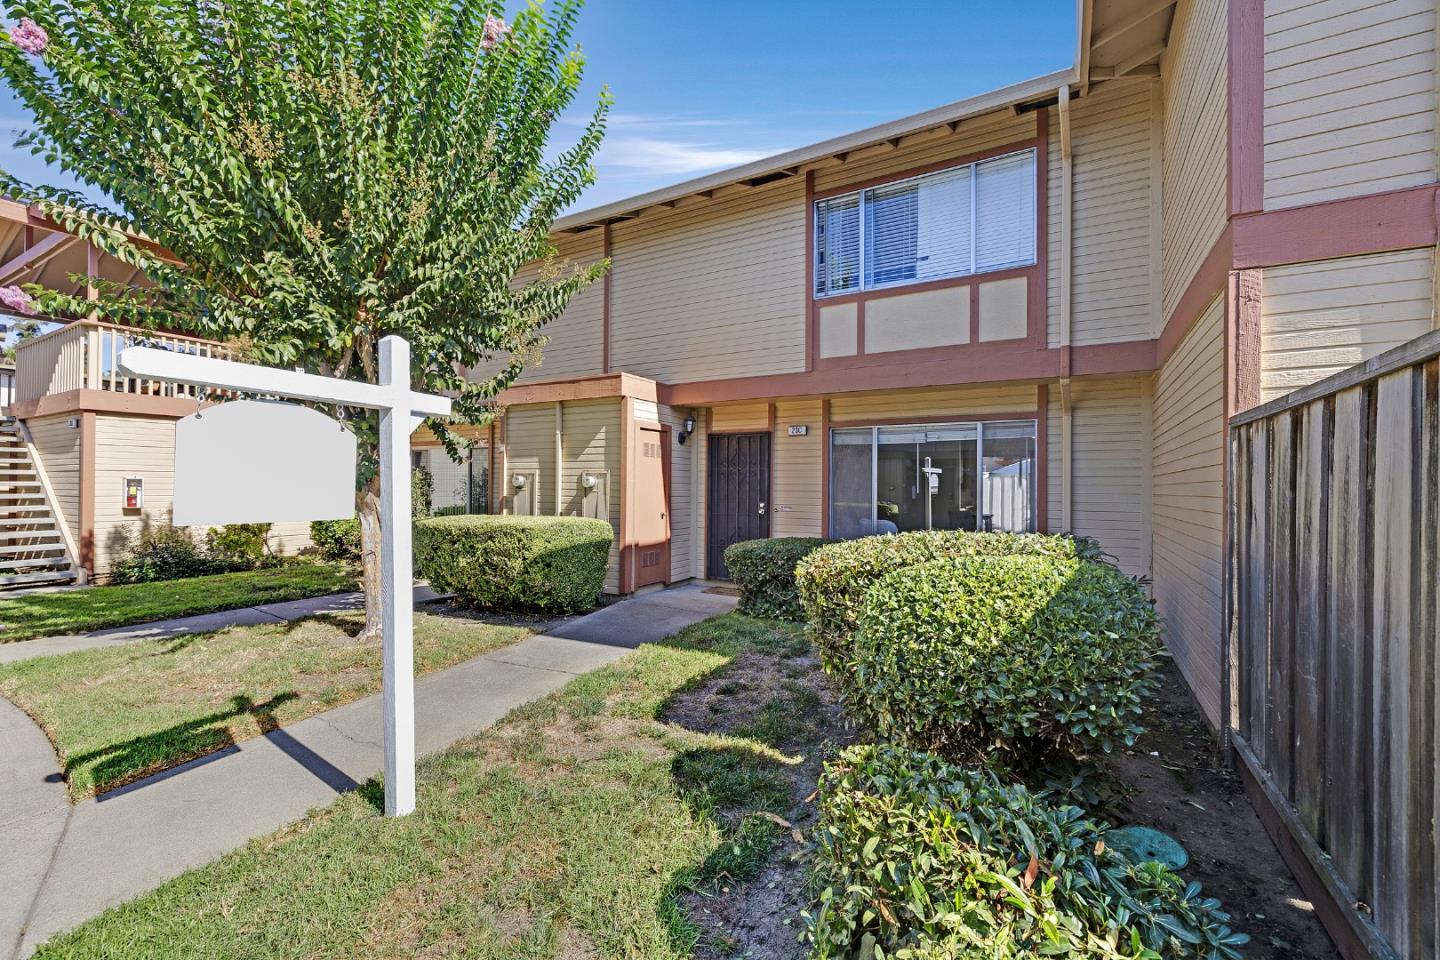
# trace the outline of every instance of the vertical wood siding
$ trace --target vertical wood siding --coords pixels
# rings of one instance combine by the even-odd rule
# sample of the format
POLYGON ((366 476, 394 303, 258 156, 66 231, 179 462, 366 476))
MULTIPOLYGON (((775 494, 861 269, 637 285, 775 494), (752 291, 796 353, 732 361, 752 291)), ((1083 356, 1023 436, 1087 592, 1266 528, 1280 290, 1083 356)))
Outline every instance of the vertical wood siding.
POLYGON ((1433 0, 1280 0, 1265 3, 1265 85, 1264 102, 1265 208, 1278 208, 1419 185, 1435 180, 1436 119, 1435 56, 1436 7, 1433 0))
MULTIPOLYGON (((1096 538, 1128 574, 1143 575, 1150 574, 1150 541, 1149 518, 1151 455, 1150 444, 1151 386, 1147 378, 1075 381, 1073 392, 1073 533, 1096 538)), ((1059 483, 1059 475, 1052 471, 1051 490, 1059 483)))
POLYGON ((1153 406, 1152 519, 1153 581, 1158 610, 1163 618, 1166 643, 1212 724, 1220 725, 1221 684, 1223 460, 1224 400, 1224 303, 1219 299, 1213 302, 1155 378, 1153 406))
POLYGON ((611 367, 668 383, 803 371, 805 367, 806 288, 804 182, 799 177, 753 194, 617 224, 612 231, 611 367))
POLYGON ((1227 217, 1227 72, 1228 56, 1226 0, 1180 0, 1177 6, 1168 49, 1162 60, 1164 96, 1163 171, 1163 314, 1167 319, 1226 225, 1227 217))
POLYGON ((689 437, 683 445, 677 442, 689 409, 660 406, 658 410, 659 421, 672 427, 670 442, 671 468, 670 498, 671 502, 671 567, 670 580, 677 581, 699 576, 698 564, 694 560, 695 495, 692 473, 698 447, 695 437, 689 437))
POLYGON ((503 477, 503 513, 515 513, 515 498, 511 478, 516 473, 537 473, 536 510, 542 514, 553 514, 555 510, 557 483, 555 457, 555 424, 553 403, 510 408, 506 413, 505 433, 507 448, 507 476, 503 477))
MULTIPOLYGON (((620 420, 620 400, 608 398, 588 401, 575 401, 563 403, 562 458, 560 489, 562 515, 585 516, 581 476, 586 473, 604 474, 607 494, 606 517, 614 530, 616 538, 612 545, 604 589, 611 594, 619 591, 618 544, 622 490, 620 484, 621 465, 620 420)), ((548 437, 553 449, 554 437, 553 408, 550 408, 548 437)))
POLYGON ((1263 273, 1261 381, 1263 400, 1272 399, 1371 358, 1434 328, 1433 300, 1434 249, 1422 249, 1270 268, 1263 273))
MULTIPOLYGON (((1078 345, 1150 338, 1159 305, 1152 303, 1151 276, 1152 248, 1151 225, 1151 83, 1114 83, 1101 86, 1094 95, 1072 104, 1073 193, 1072 242, 1072 342, 1078 345)), ((1050 272, 1058 276, 1058 250, 1050 272)))
POLYGON ((1429 334, 1364 367, 1352 368, 1275 409, 1257 411, 1234 426, 1230 435, 1235 536, 1232 541, 1233 663, 1237 749, 1301 862, 1301 875, 1313 873, 1326 893, 1319 912, 1349 955, 1396 956, 1406 960, 1435 957, 1440 949, 1437 868, 1437 636, 1440 626, 1436 571, 1440 561, 1440 336, 1429 334))
POLYGON ((773 501, 772 520, 772 537, 794 536, 815 537, 821 534, 823 509, 821 499, 823 448, 826 441, 822 427, 821 401, 817 398, 777 401, 775 432, 772 442, 774 473, 771 493, 773 501), (787 434, 791 424, 808 426, 806 436, 792 437, 787 434))

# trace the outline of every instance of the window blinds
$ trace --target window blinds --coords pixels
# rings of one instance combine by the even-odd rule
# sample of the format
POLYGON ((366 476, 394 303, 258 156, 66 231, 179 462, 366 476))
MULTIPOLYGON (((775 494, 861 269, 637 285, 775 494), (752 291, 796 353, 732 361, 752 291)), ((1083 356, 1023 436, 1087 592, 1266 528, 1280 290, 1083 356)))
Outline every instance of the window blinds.
POLYGON ((826 296, 1034 264, 1036 239, 1035 151, 1029 150, 818 201, 815 206, 816 242, 815 296, 826 296))

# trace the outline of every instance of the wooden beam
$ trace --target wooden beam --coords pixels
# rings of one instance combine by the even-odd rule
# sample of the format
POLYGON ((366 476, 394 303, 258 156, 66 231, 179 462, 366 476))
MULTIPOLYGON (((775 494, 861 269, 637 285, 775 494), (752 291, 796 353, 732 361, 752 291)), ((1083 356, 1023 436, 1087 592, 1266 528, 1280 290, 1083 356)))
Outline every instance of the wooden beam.
POLYGON ((1128 32, 1132 29, 1175 5, 1178 0, 1156 0, 1120 22, 1096 35, 1091 42, 1092 49, 1100 47, 1114 40, 1128 32))
POLYGON ((1122 75, 1117 74, 1115 67, 1097 67, 1092 69, 1089 79, 1093 82, 1158 78, 1161 74, 1160 67, 1156 64, 1137 66, 1122 75))
POLYGON ((1131 73, 1132 71, 1164 53, 1167 45, 1163 42, 1159 42, 1145 49, 1131 57, 1115 65, 1115 75, 1117 79, 1131 73))
POLYGON ((50 233, 37 243, 29 247, 22 253, 0 266, 0 285, 9 285, 18 282, 25 274, 42 266, 50 259, 78 241, 78 237, 63 233, 50 233))

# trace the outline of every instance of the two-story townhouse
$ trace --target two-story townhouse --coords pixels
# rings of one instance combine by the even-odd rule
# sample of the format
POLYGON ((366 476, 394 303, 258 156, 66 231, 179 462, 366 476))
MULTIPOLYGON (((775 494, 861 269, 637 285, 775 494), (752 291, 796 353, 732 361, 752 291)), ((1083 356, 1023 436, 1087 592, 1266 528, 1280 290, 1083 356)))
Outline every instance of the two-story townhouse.
POLYGON ((582 264, 609 257, 611 272, 548 328, 543 357, 503 397, 504 411, 465 476, 488 476, 489 508, 510 513, 579 513, 610 518, 619 534, 608 589, 623 593, 691 577, 724 577, 723 549, 737 540, 767 536, 849 536, 926 527, 1067 531, 1097 537, 1126 570, 1151 578, 1174 657, 1214 723, 1225 709, 1222 653, 1226 417, 1417 336, 1435 327, 1436 13, 1427 1, 1263 3, 1258 0, 1082 1, 1076 68, 562 219, 554 226, 559 258, 582 264))

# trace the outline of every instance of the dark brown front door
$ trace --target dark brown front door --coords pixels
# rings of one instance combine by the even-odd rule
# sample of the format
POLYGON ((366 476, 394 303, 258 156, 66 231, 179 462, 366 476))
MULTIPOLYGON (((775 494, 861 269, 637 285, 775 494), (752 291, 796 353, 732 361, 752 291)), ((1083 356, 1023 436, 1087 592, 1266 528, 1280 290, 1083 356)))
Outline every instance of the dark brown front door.
POLYGON ((669 576, 670 558, 669 482, 667 430, 640 426, 637 430, 635 508, 636 587, 666 582, 669 576))
POLYGON ((770 433, 720 434, 709 437, 707 501, 707 577, 729 579, 723 556, 726 548, 737 542, 768 537, 770 529, 770 433))

